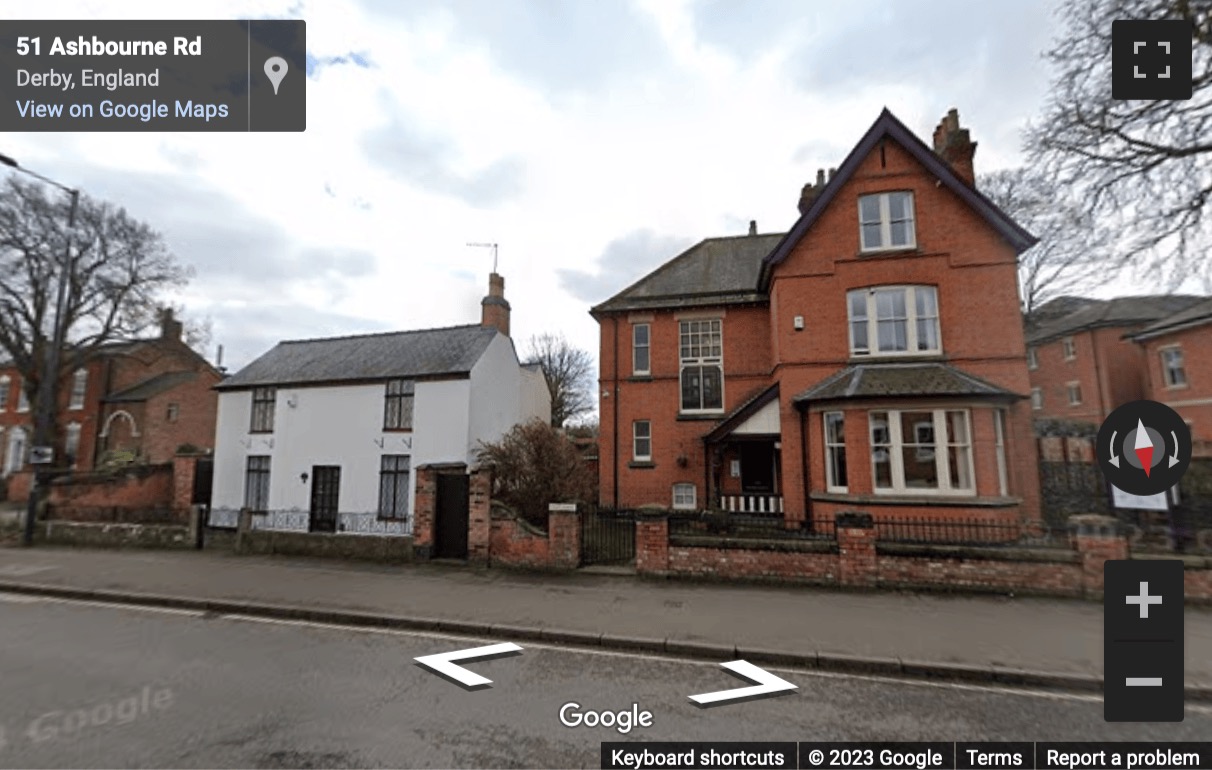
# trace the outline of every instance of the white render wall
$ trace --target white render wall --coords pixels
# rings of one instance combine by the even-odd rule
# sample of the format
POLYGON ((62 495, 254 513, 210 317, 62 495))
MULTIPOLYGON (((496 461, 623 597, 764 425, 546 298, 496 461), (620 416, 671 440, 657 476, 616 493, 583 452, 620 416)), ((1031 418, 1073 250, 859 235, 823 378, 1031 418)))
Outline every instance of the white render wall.
POLYGON ((471 372, 470 386, 471 421, 467 463, 474 466, 480 443, 496 442, 515 425, 535 418, 550 422, 550 398, 541 373, 531 372, 520 366, 512 341, 503 335, 497 335, 471 372))

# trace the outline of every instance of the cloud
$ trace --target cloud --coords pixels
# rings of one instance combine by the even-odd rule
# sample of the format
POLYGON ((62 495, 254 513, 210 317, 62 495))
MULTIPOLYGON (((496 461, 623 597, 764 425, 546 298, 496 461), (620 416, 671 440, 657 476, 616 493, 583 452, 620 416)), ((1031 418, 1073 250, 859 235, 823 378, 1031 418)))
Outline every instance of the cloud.
POLYGON ((255 303, 240 307, 234 313, 232 308, 224 308, 222 315, 213 311, 218 307, 204 304, 191 303, 186 309, 193 313, 210 312, 215 318, 211 345, 224 345, 223 365, 230 371, 235 372, 269 350, 280 341, 390 331, 388 327, 379 322, 332 312, 317 308, 285 303, 255 303))
POLYGON ((640 229, 609 242, 596 261, 597 269, 593 272, 576 269, 557 269, 561 287, 578 299, 593 303, 598 303, 621 291, 657 267, 673 258, 694 243, 693 239, 682 237, 659 235, 648 229, 640 229))
POLYGON ((362 51, 352 51, 342 55, 318 56, 308 53, 306 57, 306 71, 309 78, 315 77, 319 71, 332 66, 350 64, 363 69, 370 69, 376 67, 371 60, 368 52, 362 51))

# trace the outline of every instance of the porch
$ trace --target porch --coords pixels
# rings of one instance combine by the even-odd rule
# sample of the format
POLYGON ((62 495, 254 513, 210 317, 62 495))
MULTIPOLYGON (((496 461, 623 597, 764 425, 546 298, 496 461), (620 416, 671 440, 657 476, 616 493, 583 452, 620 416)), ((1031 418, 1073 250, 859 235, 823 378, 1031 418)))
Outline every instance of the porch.
POLYGON ((744 402, 704 437, 708 462, 706 508, 731 513, 781 518, 784 512, 782 488, 781 432, 778 397, 779 387, 775 384, 759 392, 744 402))

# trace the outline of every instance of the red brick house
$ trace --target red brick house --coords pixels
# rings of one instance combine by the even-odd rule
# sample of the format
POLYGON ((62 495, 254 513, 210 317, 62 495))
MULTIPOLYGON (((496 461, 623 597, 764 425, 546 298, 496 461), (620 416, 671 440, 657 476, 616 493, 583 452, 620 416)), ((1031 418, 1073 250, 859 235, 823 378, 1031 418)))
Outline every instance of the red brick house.
MULTIPOLYGON (((65 463, 78 470, 91 470, 108 454, 119 454, 154 464, 170 462, 180 445, 191 444, 199 449, 213 448, 218 395, 211 388, 222 379, 219 372, 181 340, 182 324, 167 313, 162 318, 160 336, 104 345, 61 384, 57 422, 60 441, 57 454, 65 463)), ((0 364, 0 475, 8 476, 25 468, 26 455, 32 437, 34 416, 19 373, 13 366, 0 364)), ((10 495, 19 499, 23 493, 10 491, 10 495)))
POLYGON ((1136 331, 1130 336, 1142 349, 1146 379, 1145 397, 1166 404, 1177 411, 1190 426, 1197 453, 1212 455, 1212 298, 1205 298, 1200 302, 1160 319, 1136 331))
POLYGON ((1181 295, 1129 296, 1106 300, 1064 297, 1042 306, 1027 323, 1026 334, 1032 409, 1037 418, 1061 419, 1098 425, 1119 405, 1146 397, 1147 363, 1144 348, 1125 336, 1149 324, 1199 302, 1201 297, 1181 295))
POLYGON ((972 517, 1019 520, 1039 518, 1039 485, 1015 259, 1036 240, 975 189, 972 159, 976 147, 952 110, 935 131, 933 151, 885 109, 837 170, 801 191, 800 216, 788 233, 744 236, 706 239, 590 311, 600 324, 600 500, 604 506, 736 510, 782 514, 789 524, 833 519, 837 512, 862 509, 879 517, 972 517))

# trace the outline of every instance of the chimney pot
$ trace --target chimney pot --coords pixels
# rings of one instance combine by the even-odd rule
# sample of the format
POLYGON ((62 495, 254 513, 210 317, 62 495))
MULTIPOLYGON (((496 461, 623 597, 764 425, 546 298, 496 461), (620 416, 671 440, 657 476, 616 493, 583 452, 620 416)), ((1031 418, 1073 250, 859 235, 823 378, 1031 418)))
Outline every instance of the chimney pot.
POLYGON ((749 230, 748 234, 752 236, 757 234, 757 225, 756 220, 750 220, 749 226, 749 230))
POLYGON ((817 177, 816 184, 818 187, 823 186, 826 182, 824 169, 818 169, 817 173, 817 177))
POLYGON ((837 169, 835 168, 830 168, 828 172, 828 181, 832 181, 836 173, 837 169))
POLYGON ((975 179, 973 160, 977 144, 971 141, 969 130, 961 128, 957 108, 951 108, 939 123, 934 132, 933 141, 935 152, 948 162, 955 173, 970 185, 974 185, 975 179))

